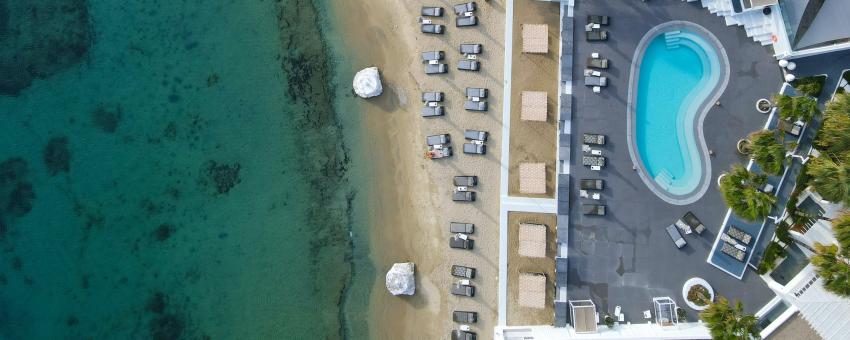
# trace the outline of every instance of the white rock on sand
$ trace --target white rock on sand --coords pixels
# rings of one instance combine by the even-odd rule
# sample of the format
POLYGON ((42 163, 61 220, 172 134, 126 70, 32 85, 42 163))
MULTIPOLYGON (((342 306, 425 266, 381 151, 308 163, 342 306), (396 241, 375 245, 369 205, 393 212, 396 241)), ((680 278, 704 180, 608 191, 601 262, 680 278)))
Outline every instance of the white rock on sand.
POLYGON ((357 95, 363 98, 368 98, 377 96, 382 93, 382 86, 380 76, 377 67, 369 67, 357 72, 354 78, 353 83, 354 90, 357 95))
POLYGON ((414 263, 410 262, 405 263, 395 263, 386 275, 386 286, 389 292, 394 295, 413 295, 415 292, 415 284, 414 263))

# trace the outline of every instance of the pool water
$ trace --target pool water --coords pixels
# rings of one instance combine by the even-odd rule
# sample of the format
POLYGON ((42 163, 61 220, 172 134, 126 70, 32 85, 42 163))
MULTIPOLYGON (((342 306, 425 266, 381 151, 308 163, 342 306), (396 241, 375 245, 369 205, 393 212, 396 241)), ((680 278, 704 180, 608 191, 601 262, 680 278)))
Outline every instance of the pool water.
POLYGON ((701 36, 689 30, 676 29, 659 32, 647 45, 640 64, 635 107, 635 143, 642 162, 649 177, 670 194, 677 196, 688 195, 696 190, 705 171, 696 133, 699 115, 708 97, 719 81, 719 63, 717 53, 701 36))

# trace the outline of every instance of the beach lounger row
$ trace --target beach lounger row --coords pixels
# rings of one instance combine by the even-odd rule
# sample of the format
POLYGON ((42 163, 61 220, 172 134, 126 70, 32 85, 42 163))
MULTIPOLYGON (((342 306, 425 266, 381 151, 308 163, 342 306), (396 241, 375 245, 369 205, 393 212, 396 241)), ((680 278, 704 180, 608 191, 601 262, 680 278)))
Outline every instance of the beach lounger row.
POLYGON ((467 99, 464 103, 464 109, 469 111, 473 111, 486 112, 488 109, 488 105, 486 99, 488 95, 488 89, 484 88, 480 88, 466 87, 465 92, 467 99))
POLYGON ((587 15, 587 24, 585 25, 586 37, 586 41, 604 41, 608 39, 608 31, 601 29, 601 26, 605 26, 609 24, 609 16, 591 15, 587 15))
MULTIPOLYGON (((471 188, 474 188, 477 184, 477 176, 455 176, 453 180, 453 184, 455 185, 455 189, 453 192, 452 197, 453 201, 464 202, 472 202, 476 200, 476 193, 468 190, 471 188)), ((464 151, 466 154, 466 149, 464 146, 464 151)))
POLYGON ((428 92, 422 92, 421 97, 424 106, 421 110, 421 116, 426 118, 431 117, 437 117, 445 115, 445 110, 444 106, 439 103, 443 102, 445 96, 443 92, 432 91, 428 92))
POLYGON ((473 14, 477 9, 477 4, 474 2, 468 2, 453 6, 454 11, 457 16, 456 19, 456 27, 465 27, 476 26, 478 23, 477 17, 473 14))

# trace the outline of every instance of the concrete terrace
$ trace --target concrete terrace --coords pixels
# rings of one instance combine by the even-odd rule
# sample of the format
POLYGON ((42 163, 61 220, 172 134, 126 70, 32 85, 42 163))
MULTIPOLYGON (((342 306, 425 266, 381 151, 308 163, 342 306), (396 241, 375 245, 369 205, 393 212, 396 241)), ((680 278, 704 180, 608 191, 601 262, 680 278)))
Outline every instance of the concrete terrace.
MULTIPOLYGON (((568 299, 593 299, 601 313, 613 313, 614 306, 622 306, 626 321, 643 324, 642 310, 651 309, 651 297, 670 296, 686 309, 681 292, 682 284, 690 277, 702 277, 712 285, 717 294, 743 301, 747 312, 755 312, 773 297, 773 293, 754 272, 747 273, 739 280, 705 262, 727 210, 715 183, 718 175, 735 163, 747 163, 735 150, 735 143, 752 131, 764 126, 767 116, 754 111, 756 99, 770 97, 782 82, 781 74, 770 49, 755 44, 740 27, 727 27, 722 18, 710 14, 696 2, 666 1, 582 1, 576 3, 573 78, 578 80, 572 87, 572 159, 581 159, 581 133, 600 133, 608 135, 608 144, 602 148, 609 162, 602 171, 594 172, 574 161, 569 171, 573 183, 585 178, 603 178, 607 183, 601 201, 608 206, 608 216, 590 217, 581 214, 581 202, 576 184, 570 190, 569 266, 568 299), (704 131, 708 149, 714 152, 709 170, 712 180, 708 192, 693 204, 681 206, 668 204, 651 192, 638 176, 628 152, 626 136, 627 129, 626 112, 630 67, 637 43, 650 28, 672 20, 689 21, 705 27, 717 37, 728 52, 731 71, 729 84, 720 98, 721 106, 714 106, 704 119, 704 131), (702 236, 684 235, 689 245, 679 251, 663 229, 689 211, 693 211, 708 229, 702 236), (611 67, 603 72, 608 78, 608 86, 596 95, 581 81, 586 59, 593 51, 610 60, 611 67), (605 42, 586 42, 583 28, 588 14, 610 16, 609 40, 605 42)), ((696 319, 696 311, 688 310, 690 320, 696 319)))

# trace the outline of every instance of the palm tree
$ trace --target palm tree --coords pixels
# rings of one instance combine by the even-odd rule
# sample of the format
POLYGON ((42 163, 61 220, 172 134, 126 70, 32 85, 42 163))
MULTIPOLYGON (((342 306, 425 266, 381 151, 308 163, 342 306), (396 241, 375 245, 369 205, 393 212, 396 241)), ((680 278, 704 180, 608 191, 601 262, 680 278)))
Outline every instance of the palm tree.
POLYGON ((837 94, 833 100, 827 103, 825 112, 823 125, 820 129, 816 141, 817 146, 829 153, 836 154, 844 153, 850 149, 850 94, 846 93, 837 94))
POLYGON ((834 202, 845 202, 850 203, 850 165, 842 162, 837 162, 828 157, 823 156, 812 159, 807 165, 807 173, 811 176, 810 185, 825 199, 834 202))
POLYGON ((727 205, 739 216, 748 220, 753 221, 765 218, 770 212, 775 201, 775 197, 760 190, 767 182, 767 176, 761 175, 750 172, 740 164, 735 164, 732 168, 720 181, 720 190, 727 205))
POLYGON ((845 257, 840 254, 838 246, 834 245, 830 245, 826 246, 816 242, 815 247, 816 254, 812 257, 811 261, 817 268, 817 273, 823 280, 824 287, 829 291, 842 296, 846 296, 850 297, 850 265, 845 257))
POLYGON ((845 254, 845 255, 850 256, 850 211, 843 211, 838 217, 834 218, 831 222, 834 235, 838 241, 838 243, 845 254))
POLYGON ((798 96, 792 97, 781 94, 776 94, 773 98, 776 107, 778 108, 780 117, 786 120, 799 120, 807 123, 817 114, 819 113, 817 101, 815 98, 806 96, 798 96))
POLYGON ((700 317, 705 321, 713 339, 726 340, 748 340, 752 338, 756 339, 760 338, 760 331, 758 325, 758 320, 753 314, 744 314, 742 302, 736 301, 735 306, 730 306, 729 302, 725 297, 719 296, 716 302, 710 303, 707 309, 700 313, 700 317))
POLYGON ((785 146, 777 140, 776 132, 768 130, 762 130, 751 133, 748 138, 749 140, 750 150, 754 160, 766 173, 773 175, 778 175, 782 173, 786 152, 785 146))

